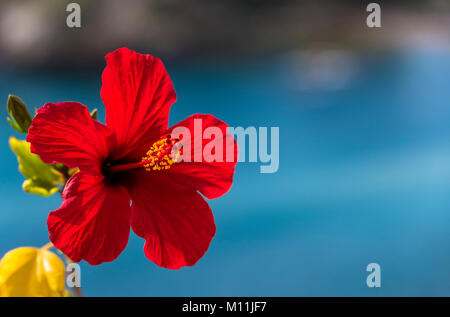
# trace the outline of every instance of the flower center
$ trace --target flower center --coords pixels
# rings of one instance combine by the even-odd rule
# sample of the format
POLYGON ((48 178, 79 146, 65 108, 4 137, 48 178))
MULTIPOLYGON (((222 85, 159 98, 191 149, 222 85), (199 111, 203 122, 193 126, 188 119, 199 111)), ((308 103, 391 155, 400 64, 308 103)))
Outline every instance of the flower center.
POLYGON ((142 157, 141 161, 136 163, 131 163, 112 165, 106 167, 107 174, 114 173, 141 168, 143 167, 146 171, 155 171, 166 170, 170 168, 174 163, 176 163, 181 154, 181 149, 177 148, 176 144, 180 139, 174 139, 169 135, 166 136, 161 138, 158 141, 154 142, 144 157, 142 157))
POLYGON ((148 171, 152 171, 166 170, 170 168, 177 160, 180 155, 180 150, 173 151, 174 147, 178 140, 179 139, 172 139, 170 135, 166 137, 160 139, 154 143, 146 154, 141 161, 143 167, 148 171), (175 157, 172 156, 172 152, 173 152, 175 157))

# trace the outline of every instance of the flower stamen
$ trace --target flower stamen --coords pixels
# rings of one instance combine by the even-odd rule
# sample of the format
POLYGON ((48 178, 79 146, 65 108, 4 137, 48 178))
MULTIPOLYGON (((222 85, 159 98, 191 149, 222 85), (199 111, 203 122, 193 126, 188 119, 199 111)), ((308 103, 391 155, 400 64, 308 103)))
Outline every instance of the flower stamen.
POLYGON ((141 161, 143 167, 148 171, 153 171, 168 170, 175 163, 176 163, 181 154, 181 150, 176 149, 175 145, 180 140, 176 139, 172 139, 170 135, 165 136, 154 143, 146 154, 141 161))
POLYGON ((111 164, 105 166, 105 172, 109 174, 114 173, 137 169, 144 167, 146 171, 157 171, 169 169, 181 156, 182 149, 178 149, 177 145, 178 139, 173 139, 169 134, 165 137, 162 137, 152 145, 140 162, 111 165, 111 164))

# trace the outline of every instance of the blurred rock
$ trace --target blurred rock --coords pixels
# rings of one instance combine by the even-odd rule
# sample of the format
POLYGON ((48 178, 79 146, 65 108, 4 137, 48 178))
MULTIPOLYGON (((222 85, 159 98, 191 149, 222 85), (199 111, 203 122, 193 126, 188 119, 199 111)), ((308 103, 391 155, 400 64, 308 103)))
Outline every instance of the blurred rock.
POLYGON ((5 66, 22 68, 29 67, 86 67, 98 64, 107 52, 122 46, 164 57, 182 59, 195 58, 256 56, 294 49, 315 48, 318 43, 325 44, 324 50, 393 49, 404 46, 406 40, 410 44, 431 36, 435 45, 450 39, 450 7, 447 1, 398 1, 395 6, 382 6, 382 29, 368 29, 365 24, 366 12, 365 4, 358 1, 304 1, 234 0, 230 1, 196 0, 189 1, 175 0, 127 0, 78 0, 82 11, 81 28, 67 28, 66 23, 66 6, 69 2, 49 0, 1 0, 0 5, 0 63, 5 66))

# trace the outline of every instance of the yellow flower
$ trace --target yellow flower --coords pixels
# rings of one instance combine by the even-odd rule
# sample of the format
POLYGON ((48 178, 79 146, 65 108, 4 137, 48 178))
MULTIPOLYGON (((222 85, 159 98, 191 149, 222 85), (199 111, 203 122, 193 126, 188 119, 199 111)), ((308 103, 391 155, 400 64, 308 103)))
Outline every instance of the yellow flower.
POLYGON ((44 248, 42 249, 31 247, 19 247, 6 253, 0 262, 0 296, 5 297, 55 297, 64 296, 65 284, 65 268, 64 264, 58 256, 44 248))

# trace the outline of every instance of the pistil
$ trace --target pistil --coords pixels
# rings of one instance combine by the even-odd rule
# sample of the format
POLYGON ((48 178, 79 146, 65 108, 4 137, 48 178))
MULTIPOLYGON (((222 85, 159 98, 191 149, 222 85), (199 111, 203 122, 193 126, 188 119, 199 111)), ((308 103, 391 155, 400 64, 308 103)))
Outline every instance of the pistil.
POLYGON ((115 173, 130 170, 138 169, 143 167, 143 162, 139 162, 135 163, 130 163, 124 164, 112 165, 106 168, 108 172, 109 173, 115 173))

